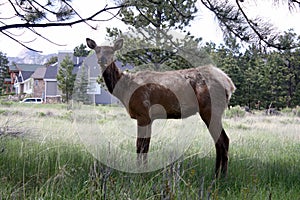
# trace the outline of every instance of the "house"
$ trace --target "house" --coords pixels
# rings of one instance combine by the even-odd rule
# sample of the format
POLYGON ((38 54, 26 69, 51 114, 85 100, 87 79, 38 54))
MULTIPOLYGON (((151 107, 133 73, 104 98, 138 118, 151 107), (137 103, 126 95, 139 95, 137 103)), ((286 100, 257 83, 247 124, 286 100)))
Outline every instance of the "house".
MULTIPOLYGON (((44 100, 48 103, 61 102, 61 92, 58 87, 57 79, 56 78, 60 64, 67 55, 73 60, 74 65, 73 74, 77 74, 77 78, 78 80, 83 71, 82 72, 83 66, 86 71, 88 83, 88 88, 85 95, 88 96, 90 102, 94 104, 118 104, 119 100, 112 95, 97 83, 97 80, 100 74, 100 69, 98 65, 97 59, 95 53, 87 57, 74 57, 72 52, 65 51, 59 52, 58 57, 58 62, 48 67, 47 68, 44 77, 45 90, 44 95, 44 100)), ((121 63, 118 64, 121 66, 121 63)))
POLYGON ((34 72, 30 71, 19 71, 19 75, 15 78, 14 89, 15 87, 16 94, 32 94, 32 82, 30 78, 31 76, 34 72))
POLYGON ((13 92, 13 84, 11 78, 5 78, 3 84, 5 89, 5 93, 8 94, 14 93, 13 92))
MULTIPOLYGON (((87 87, 87 91, 79 91, 80 93, 84 93, 89 98, 89 102, 95 104, 119 104, 120 102, 117 98, 110 94, 105 88, 98 84, 97 80, 101 73, 97 60, 95 53, 85 58, 81 57, 74 57, 73 52, 67 51, 63 51, 58 53, 58 62, 47 67, 40 65, 19 64, 11 65, 9 69, 11 76, 12 84, 13 84, 15 93, 19 95, 22 94, 27 94, 37 98, 43 98, 45 103, 56 103, 61 102, 62 94, 58 87, 57 79, 56 79, 61 62, 68 56, 73 60, 74 66, 72 73, 77 74, 77 80, 82 74, 84 68, 86 72, 85 74, 88 86, 87 87)), ((133 67, 129 66, 122 67, 122 64, 120 62, 116 62, 117 65, 121 70, 130 69, 133 67)))
POLYGON ((62 94, 58 87, 57 79, 56 79, 60 65, 67 56, 73 61, 74 65, 73 74, 77 73, 78 69, 82 63, 84 58, 85 57, 74 57, 72 51, 60 51, 58 54, 58 62, 54 64, 47 67, 44 77, 43 82, 44 80, 44 101, 47 103, 57 103, 62 101, 62 94))
POLYGON ((101 85, 97 83, 97 80, 101 72, 100 73, 100 68, 98 64, 96 54, 93 54, 89 56, 84 60, 83 64, 88 72, 88 80, 89 80, 87 93, 90 97, 91 101, 96 104, 118 104, 119 100, 112 95, 107 91, 106 91, 104 87, 101 87, 101 85))
POLYGON ((37 68, 33 74, 32 73, 31 77, 33 80, 33 97, 36 97, 45 99, 45 83, 44 78, 47 68, 45 67, 39 67, 41 68, 37 68))
POLYGON ((10 92, 14 92, 19 95, 22 94, 32 94, 32 82, 30 78, 37 68, 42 67, 42 65, 32 64, 16 64, 16 63, 9 66, 9 71, 10 75, 11 85, 13 85, 13 87, 10 92))
POLYGON ((56 76, 57 76, 58 69, 58 65, 56 62, 55 64, 48 66, 45 72, 45 74, 43 78, 44 84, 44 101, 47 103, 56 103, 61 102, 61 93, 58 88, 56 76))

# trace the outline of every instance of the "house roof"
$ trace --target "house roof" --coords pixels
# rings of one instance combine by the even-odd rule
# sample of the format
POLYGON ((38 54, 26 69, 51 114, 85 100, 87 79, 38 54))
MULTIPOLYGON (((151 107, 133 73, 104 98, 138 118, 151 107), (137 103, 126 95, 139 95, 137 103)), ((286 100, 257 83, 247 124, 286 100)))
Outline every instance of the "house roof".
POLYGON ((29 79, 34 72, 30 71, 22 71, 21 74, 22 72, 23 80, 25 80, 29 79))
POLYGON ((43 66, 44 65, 34 64, 23 64, 15 63, 17 64, 10 65, 9 68, 10 71, 29 71, 33 72, 38 68, 43 66))
POLYGON ((34 73, 33 73, 31 77, 34 79, 43 79, 45 75, 46 71, 47 68, 45 67, 40 67, 36 69, 34 73))
POLYGON ((53 65, 51 65, 48 67, 47 67, 45 72, 44 79, 56 79, 57 74, 58 70, 58 66, 57 63, 53 65))
POLYGON ((18 82, 22 83, 23 82, 31 77, 31 75, 35 72, 27 71, 21 71, 19 75, 17 77, 18 82))
MULTIPOLYGON (((46 68, 45 73, 43 78, 46 79, 56 79, 58 71, 58 63, 55 64, 50 66, 46 68)), ((73 69, 72 72, 73 74, 77 74, 82 63, 81 61, 79 64, 75 64, 73 69)))

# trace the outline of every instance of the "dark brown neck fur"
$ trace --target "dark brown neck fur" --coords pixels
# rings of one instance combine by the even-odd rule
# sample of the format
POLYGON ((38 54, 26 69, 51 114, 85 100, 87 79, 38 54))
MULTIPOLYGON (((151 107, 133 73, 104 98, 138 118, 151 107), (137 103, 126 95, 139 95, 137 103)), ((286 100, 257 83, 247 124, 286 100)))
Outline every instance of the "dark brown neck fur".
POLYGON ((103 73, 102 75, 104 79, 106 85, 110 93, 113 93, 113 91, 117 83, 123 75, 115 64, 115 62, 112 62, 111 64, 107 66, 107 67, 103 73))

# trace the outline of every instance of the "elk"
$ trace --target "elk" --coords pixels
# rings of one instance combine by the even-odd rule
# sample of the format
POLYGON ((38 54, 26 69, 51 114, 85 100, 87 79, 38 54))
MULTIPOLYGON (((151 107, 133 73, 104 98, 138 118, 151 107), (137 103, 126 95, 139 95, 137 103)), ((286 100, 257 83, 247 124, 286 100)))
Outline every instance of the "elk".
POLYGON ((130 117, 137 120, 137 134, 136 147, 137 159, 144 163, 147 161, 147 154, 149 150, 151 135, 151 125, 155 119, 176 119, 185 118, 198 113, 206 125, 215 143, 216 154, 215 171, 215 175, 217 178, 221 170, 222 176, 227 176, 228 161, 229 139, 225 131, 222 126, 222 115, 229 102, 231 96, 235 89, 234 85, 230 78, 221 70, 211 65, 187 69, 162 72, 150 71, 143 71, 134 73, 122 72, 116 65, 114 59, 114 52, 122 48, 123 44, 123 39, 118 39, 113 46, 97 46, 96 42, 88 38, 86 40, 87 46, 95 51, 98 61, 102 71, 102 76, 109 92, 119 99, 125 107, 130 117))

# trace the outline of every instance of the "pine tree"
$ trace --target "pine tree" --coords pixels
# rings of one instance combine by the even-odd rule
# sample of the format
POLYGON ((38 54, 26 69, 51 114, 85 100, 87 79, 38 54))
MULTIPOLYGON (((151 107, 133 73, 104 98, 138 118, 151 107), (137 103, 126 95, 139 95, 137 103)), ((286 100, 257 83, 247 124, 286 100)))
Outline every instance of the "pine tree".
POLYGON ((84 64, 80 67, 79 73, 78 71, 77 77, 74 84, 73 100, 77 102, 81 102, 85 104, 89 104, 90 103, 90 99, 88 93, 87 95, 88 87, 88 72, 84 64))
POLYGON ((9 62, 6 56, 6 55, 1 52, 0 53, 0 94, 2 94, 4 89, 4 79, 8 77, 8 64, 9 62))
POLYGON ((200 63, 195 62, 195 58, 199 56, 197 51, 199 42, 201 41, 201 38, 197 38, 190 36, 190 32, 186 32, 186 27, 190 26, 189 22, 194 19, 194 15, 197 11, 196 4, 195 6, 196 0, 171 1, 167 0, 163 0, 159 1, 128 1, 128 7, 123 8, 120 13, 120 17, 125 24, 129 26, 129 32, 132 34, 124 34, 116 28, 111 29, 107 29, 108 36, 114 39, 121 36, 121 37, 125 38, 125 43, 126 49, 119 53, 118 59, 125 63, 130 63, 143 69, 146 68, 153 70, 161 71, 170 69, 187 68, 200 65, 200 63), (175 38, 170 34, 170 30, 179 30, 186 37, 182 39, 175 38))
POLYGON ((77 75, 72 73, 74 66, 73 62, 72 61, 69 56, 66 56, 64 60, 62 61, 58 71, 57 77, 58 85, 59 88, 62 92, 63 96, 63 101, 67 102, 68 103, 71 98, 73 93, 74 83, 77 75))
POLYGON ((44 65, 47 67, 58 62, 58 57, 56 56, 52 56, 52 57, 48 59, 44 65))
POLYGON ((244 84, 244 73, 245 72, 241 71, 240 64, 240 56, 239 52, 240 48, 238 44, 236 42, 234 38, 231 38, 229 42, 228 40, 225 47, 223 44, 216 48, 215 47, 215 46, 210 44, 206 44, 209 45, 204 48, 208 49, 211 53, 212 59, 217 67, 221 69, 227 74, 230 76, 235 85, 238 89, 235 92, 230 101, 230 105, 245 105, 245 102, 243 100, 244 94, 242 89, 241 89, 244 84), (214 50, 211 48, 215 48, 214 50))
POLYGON ((87 48, 87 46, 83 44, 80 45, 74 48, 74 50, 73 55, 77 57, 84 57, 88 56, 90 51, 85 49, 87 48))

